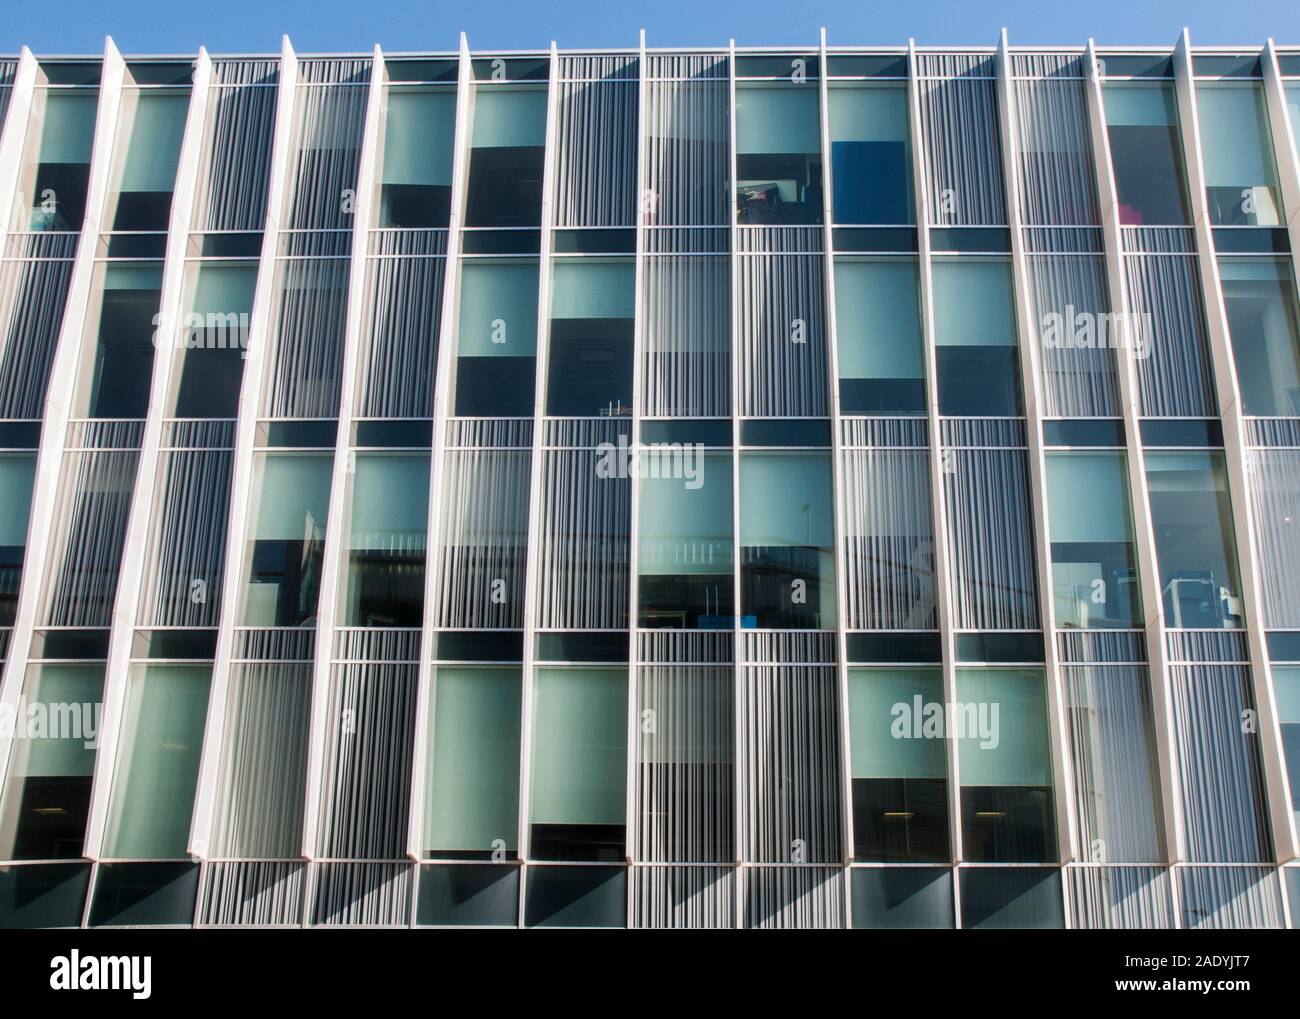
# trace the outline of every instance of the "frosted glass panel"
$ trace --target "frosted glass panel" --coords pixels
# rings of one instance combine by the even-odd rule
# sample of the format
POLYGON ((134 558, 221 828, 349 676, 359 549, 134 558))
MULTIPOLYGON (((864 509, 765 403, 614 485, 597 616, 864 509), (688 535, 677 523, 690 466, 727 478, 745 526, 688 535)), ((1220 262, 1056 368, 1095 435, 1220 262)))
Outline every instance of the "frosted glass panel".
POLYGON ((189 94, 138 92, 134 94, 127 92, 123 97, 124 107, 119 135, 119 145, 125 142, 126 148, 118 190, 125 192, 169 192, 173 189, 189 103, 189 94))
POLYGON ((531 823, 567 825, 622 825, 626 823, 627 672, 619 669, 539 668, 535 673, 531 823))
POLYGON ((1088 453, 1049 454, 1047 458, 1048 493, 1051 535, 1053 542, 1127 542, 1132 540, 1128 489, 1123 455, 1119 453, 1088 453))
POLYGON ((1217 224, 1244 225, 1277 225, 1280 221, 1280 201, 1262 87, 1253 83, 1216 83, 1197 84, 1198 113, 1201 132, 1207 198, 1212 221, 1217 224))
POLYGON ((585 258, 576 260, 557 260, 554 264, 550 314, 553 319, 593 319, 632 318, 635 314, 635 270, 632 261, 597 261, 585 258))
POLYGON ((138 668, 130 678, 106 834, 106 854, 111 858, 182 858, 186 856, 208 702, 211 666, 152 665, 138 668))
POLYGON ((749 546, 830 546, 833 542, 833 515, 831 502, 830 457, 822 454, 744 453, 740 461, 741 544, 749 546))
POLYGON ((428 519, 428 492, 430 476, 430 457, 423 453, 361 453, 356 456, 352 493, 350 548, 354 549, 399 548, 404 551, 424 548, 428 519))
POLYGON ((434 681, 434 707, 430 725, 431 753, 424 844, 433 856, 466 852, 488 856, 499 839, 508 851, 517 849, 521 684, 518 669, 462 668, 438 667, 434 681))
POLYGON ((818 87, 811 81, 803 85, 775 86, 742 86, 736 89, 736 144, 738 154, 818 153, 821 149, 818 87))

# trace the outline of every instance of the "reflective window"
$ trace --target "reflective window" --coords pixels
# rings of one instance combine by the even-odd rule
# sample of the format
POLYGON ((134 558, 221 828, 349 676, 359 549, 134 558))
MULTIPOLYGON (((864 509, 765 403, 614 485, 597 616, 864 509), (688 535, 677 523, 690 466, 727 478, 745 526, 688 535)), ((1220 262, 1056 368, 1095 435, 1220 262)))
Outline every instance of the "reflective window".
POLYGON ((355 453, 355 469, 350 478, 350 522, 343 622, 344 626, 421 627, 423 614, 430 458, 428 453, 365 453, 355 453))
POLYGON ((544 88, 477 85, 472 98, 472 122, 466 202, 465 225, 471 227, 501 227, 538 226, 540 222, 547 112, 547 94, 544 88))
POLYGON ((626 669, 538 668, 535 674, 530 832, 530 858, 579 861, 620 861, 626 859, 627 674, 626 669))
POLYGON ((1300 824, 1300 666, 1273 666, 1272 676, 1285 760, 1286 771, 1290 788, 1291 809, 1300 824))
POLYGON ((1209 452, 1153 452, 1146 455, 1146 471, 1166 625, 1177 628, 1234 628, 1243 625, 1243 612, 1227 480, 1222 454, 1209 452))
POLYGON ((734 616, 732 470, 731 453, 718 451, 696 458, 696 477, 647 476, 639 479, 638 561, 639 626, 656 628, 732 628, 734 616))
POLYGON ((917 265, 914 259, 862 259, 838 258, 835 265, 835 307, 840 381, 840 411, 844 414, 926 414, 926 401, 920 321, 917 265))
POLYGON ((24 213, 26 228, 35 231, 80 231, 84 218, 98 98, 98 91, 77 89, 62 90, 38 89, 35 94, 19 192, 29 211, 24 213))
POLYGON ((161 295, 161 262, 129 263, 113 262, 101 264, 102 295, 97 313, 87 317, 87 336, 96 335, 94 346, 87 344, 86 355, 94 360, 82 366, 81 381, 80 414, 92 418, 144 419, 147 415, 161 295))
POLYGON ((823 222, 823 193, 818 86, 814 80, 799 84, 747 83, 736 87, 735 120, 738 222, 749 224, 814 224, 823 222))
POLYGON ((1181 139, 1173 84, 1158 82, 1107 83, 1103 88, 1106 122, 1115 182, 1118 194, 1120 222, 1126 225, 1183 225, 1189 222, 1188 203, 1181 151, 1181 139))
POLYGON ((1208 210, 1212 222, 1217 225, 1277 225, 1282 222, 1281 202, 1263 93, 1259 84, 1244 82, 1202 82, 1196 88, 1208 210))
POLYGON ((20 699, 27 708, 26 718, 15 717, 16 726, 10 752, 4 796, 0 803, 0 859, 12 860, 81 858, 88 814, 104 675, 104 665, 34 664, 28 668, 20 699))
POLYGON ((27 538, 32 493, 35 477, 36 453, 0 453, 0 626, 11 626, 15 618, 27 538))
POLYGON ((435 228, 448 226, 450 213, 456 97, 454 90, 432 87, 410 87, 392 86, 386 92, 382 150, 382 165, 378 227, 435 228))
POLYGON ((935 336, 939 408, 941 414, 957 416, 1020 416, 1023 412, 1020 394, 1019 362, 1011 270, 1007 259, 964 258, 936 258, 933 264, 935 336))
POLYGON ((330 493, 332 453, 279 453, 257 455, 253 464, 253 512, 247 553, 249 566, 242 617, 244 626, 293 626, 314 624, 318 595, 330 493))
POLYGON ((211 665, 158 665, 136 667, 129 680, 105 838, 106 855, 111 858, 186 858, 208 703, 211 665))
POLYGON ((1039 669, 957 669, 957 704, 952 708, 958 717, 951 719, 958 736, 958 744, 964 860, 983 862, 1041 862, 1057 860, 1045 677, 1039 669))
POLYGON ((180 418, 236 418, 246 355, 257 274, 256 262, 202 262, 188 276, 187 283, 189 312, 173 334, 184 347, 175 400, 174 416, 180 418))
POLYGON ((534 405, 534 377, 537 334, 538 267, 534 260, 517 261, 464 261, 461 266, 460 283, 455 412, 456 416, 532 416, 534 405))
POLYGON ((855 859, 875 861, 941 861, 949 859, 947 758, 943 710, 943 678, 937 669, 852 669, 848 670, 854 846, 855 859))
POLYGON ((830 454, 821 453, 743 453, 740 459, 740 501, 741 609, 745 626, 804 629, 833 628, 836 620, 830 454))
POLYGON ((914 222, 907 89, 905 84, 846 85, 837 83, 830 86, 828 94, 832 174, 833 221, 838 224, 909 224, 914 222))
POLYGON ((610 260, 584 258, 556 261, 553 270, 550 317, 550 349, 547 370, 547 414, 555 416, 622 416, 631 414, 635 307, 635 274, 633 262, 626 259, 610 260))
POLYGON ((1296 292, 1291 263, 1286 259, 1260 258, 1219 258, 1219 268, 1238 383, 1245 414, 1264 416, 1300 416, 1300 329, 1298 325, 1296 292))
POLYGON ((495 849, 503 849, 508 859, 517 855, 521 702, 522 690, 519 669, 439 667, 433 682, 433 707, 429 722, 430 759, 423 839, 426 854, 437 857, 490 859, 495 849))
POLYGON ((1132 517, 1124 455, 1118 452, 1050 453, 1046 458, 1053 589, 1056 623, 1060 627, 1132 627, 1141 625, 1140 593, 1133 540, 1132 517))
POLYGON ((112 231, 167 231, 169 224, 172 197, 189 102, 189 91, 125 89, 122 94, 117 136, 118 156, 115 162, 105 223, 112 231))

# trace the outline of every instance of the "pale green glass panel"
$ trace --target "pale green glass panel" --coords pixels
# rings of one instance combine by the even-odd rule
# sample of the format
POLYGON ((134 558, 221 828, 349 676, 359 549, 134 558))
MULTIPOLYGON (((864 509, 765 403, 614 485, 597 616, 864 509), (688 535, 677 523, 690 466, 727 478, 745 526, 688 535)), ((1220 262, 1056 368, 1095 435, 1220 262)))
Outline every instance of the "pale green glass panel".
POLYGON ((708 453, 691 461, 697 468, 697 478, 646 477, 639 479, 638 551, 638 574, 645 575, 719 574, 732 572, 733 548, 732 478, 731 455, 727 453, 708 453))
POLYGON ((121 192, 171 192, 174 185, 189 103, 189 93, 139 92, 132 96, 124 96, 123 129, 129 133, 119 186, 121 192))
MULTIPOLYGON (((1273 666, 1271 670, 1274 688, 1278 719, 1283 724, 1300 724, 1300 666, 1273 666)), ((1300 782, 1300 774, 1295 779, 1300 782)))
POLYGON ((828 94, 830 140, 834 142, 843 141, 888 141, 909 143, 909 118, 906 85, 836 85, 830 86, 828 94))
POLYGON ((538 270, 537 263, 483 263, 466 261, 461 268, 458 335, 460 356, 477 356, 522 357, 535 355, 537 338, 538 270))
POLYGON ((257 275, 257 267, 248 265, 212 263, 203 263, 199 269, 194 287, 190 310, 196 314, 251 314, 257 275))
POLYGON ((14 778, 38 776, 85 776, 93 773, 100 724, 104 665, 34 664, 28 667, 18 711, 14 715, 15 730, 8 779, 11 786, 14 778))
POLYGON ((885 259, 875 260, 837 259, 835 267, 836 322, 840 378, 872 379, 924 378, 919 309, 917 264, 914 259, 885 259))
POLYGON ((582 258, 569 260, 557 260, 554 264, 550 314, 553 319, 598 319, 631 318, 635 316, 635 268, 630 260, 607 261, 582 258))
POLYGON ((958 743, 960 781, 963 786, 1050 786, 1052 782, 1045 683, 1041 670, 1019 669, 957 669, 958 717, 949 720, 961 733, 958 743))
POLYGON ((130 676, 106 832, 106 856, 119 859, 178 858, 186 857, 208 702, 212 667, 162 664, 140 667, 130 676))
POLYGON ((36 464, 35 453, 7 453, 0 455, 0 547, 25 547, 26 543, 36 464))
POLYGON ((1010 346, 1015 344, 1017 336, 1010 264, 1006 259, 965 258, 935 259, 933 264, 935 339, 939 346, 1010 346))
POLYGON ((833 544, 833 510, 831 498, 831 463, 829 455, 820 453, 742 453, 740 460, 740 518, 741 544, 747 546, 795 546, 828 547, 833 544))
POLYGON ((762 85, 739 86, 736 90, 735 136, 738 154, 818 154, 821 150, 818 88, 814 82, 804 84, 772 86, 762 85))
POLYGON ((622 825, 626 823, 627 671, 622 669, 542 668, 536 669, 533 733, 531 824, 622 825))
POLYGON ((250 535, 253 540, 310 540, 324 538, 330 495, 332 454, 263 454, 254 462, 254 489, 258 494, 257 509, 250 535))
POLYGON ((1132 516, 1123 454, 1116 452, 1071 453, 1050 453, 1046 456, 1050 533, 1053 542, 1132 542, 1132 516))
POLYGON ((382 183, 402 185, 451 185, 456 97, 453 91, 412 90, 393 88, 387 94, 383 157, 382 183))
POLYGON ((358 453, 356 457, 352 488, 350 549, 399 548, 405 550, 422 549, 425 545, 428 517, 428 493, 430 474, 430 456, 425 453, 358 453))
POLYGON ((1173 86, 1161 83, 1107 83, 1103 90, 1105 119, 1108 126, 1173 126, 1179 124, 1173 86))
POLYGON ((470 851, 489 853, 499 839, 509 851, 517 848, 522 683, 518 669, 437 667, 434 683, 434 708, 429 728, 430 760, 423 846, 432 853, 470 851))
POLYGON ((93 91, 62 91, 50 89, 46 91, 39 155, 39 163, 64 164, 88 164, 91 158, 98 101, 98 94, 93 91))
POLYGON ((943 685, 941 669, 852 668, 848 670, 848 689, 851 756, 851 777, 859 778, 945 778, 947 773, 943 717, 943 685), (937 726, 931 721, 927 729, 927 719, 938 718, 937 726))
POLYGON ((475 87, 473 99, 472 144, 473 148, 500 147, 540 147, 545 145, 547 110, 547 92, 543 89, 500 88, 480 85, 475 87))

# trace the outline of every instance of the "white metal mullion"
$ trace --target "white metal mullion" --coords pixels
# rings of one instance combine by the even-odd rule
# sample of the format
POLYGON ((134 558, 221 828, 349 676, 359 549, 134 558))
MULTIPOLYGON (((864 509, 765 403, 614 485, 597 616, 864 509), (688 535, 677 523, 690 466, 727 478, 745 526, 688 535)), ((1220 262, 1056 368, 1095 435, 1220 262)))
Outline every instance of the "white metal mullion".
POLYGON ((241 384, 232 467, 230 503, 219 629, 189 845, 190 854, 202 858, 208 856, 216 810, 222 755, 226 738, 225 727, 235 629, 239 622, 253 466, 253 448, 266 367, 266 355, 272 341, 270 330, 277 285, 276 258, 291 163, 292 128, 298 61, 287 35, 283 40, 279 69, 276 114, 270 165, 266 215, 244 368, 241 384))
MULTIPOLYGON (((545 580, 539 576, 539 544, 542 533, 540 514, 543 479, 541 468, 545 432, 547 379, 549 347, 550 274, 554 209, 556 123, 558 115, 558 52, 553 40, 550 53, 540 226, 540 244, 538 268, 538 304, 535 367, 535 393, 528 510, 523 628, 520 772, 518 839, 520 861, 527 861, 530 850, 530 828, 534 695, 535 682, 537 586, 545 580)), ((527 872, 521 873, 520 926, 524 923, 527 872)))
POLYGON ((302 838, 302 855, 309 860, 326 854, 318 843, 330 706, 331 678, 335 635, 338 624, 341 576, 345 563, 349 479, 355 474, 355 459, 351 448, 355 382, 364 312, 369 231, 374 207, 377 153, 384 94, 384 59, 378 44, 374 48, 355 190, 346 314, 335 450, 317 609, 316 634, 308 744, 307 777, 302 838))
POLYGON ((38 64, 30 49, 24 46, 19 57, 0 136, 0 215, 0 232, 7 232, 10 226, 9 215, 15 208, 16 190, 21 171, 23 153, 34 95, 38 64))
MULTIPOLYGON (((840 798, 843 862, 847 869, 854 859, 850 723, 846 629, 848 624, 846 555, 848 551, 843 502, 844 489, 836 312, 833 231, 833 183, 826 29, 820 31, 819 52, 819 95, 823 196, 823 217, 822 236, 829 406, 828 413, 832 436, 832 476, 834 535, 833 546, 837 605, 836 644, 836 666, 839 702, 840 798)), ((846 870, 844 912, 846 926, 851 926, 852 899, 846 870)))
MULTIPOLYGON (((997 98, 1000 114, 1003 168, 1014 277, 1014 287, 1030 477, 1030 497, 1038 577, 1039 611, 1043 637, 1049 717, 1047 721, 1054 775, 1055 809, 1059 861, 1063 865, 1074 860, 1077 841, 1077 821, 1073 791, 1073 772, 1065 710, 1066 703, 1056 642, 1049 536, 1046 513, 1048 495, 1042 425, 1042 379, 1024 241, 1019 176, 1020 168, 1016 105, 1013 93, 1007 32, 1002 29, 997 54, 997 98)), ((1065 916, 1069 926, 1070 902, 1065 895, 1065 916)))
MULTIPOLYGON (((918 54, 914 40, 908 40, 909 108, 918 246, 918 267, 927 397, 927 427, 929 432, 933 531, 934 586, 939 627, 941 632, 943 686, 946 704, 955 704, 957 700, 955 639, 953 630, 945 478, 946 459, 939 416, 937 358, 935 344, 933 274, 929 229, 931 214, 925 138, 921 116, 918 54)), ((951 862, 955 864, 962 860, 962 843, 958 744, 952 735, 946 734, 949 788, 948 793, 951 862)), ((961 912, 959 873, 953 870, 954 923, 961 927, 961 912)))
POLYGON ((741 347, 738 292, 740 255, 738 249, 736 121, 736 46, 733 38, 728 45, 728 86, 729 178, 727 186, 730 251, 731 427, 733 570, 733 668, 734 854, 737 867, 733 889, 735 918, 738 926, 743 925, 745 918, 746 873, 745 869, 747 833, 751 819, 745 805, 745 776, 746 762, 741 749, 752 751, 752 741, 745 733, 752 722, 746 709, 745 678, 742 649, 741 554, 739 470, 741 420, 739 412, 740 392, 739 356, 741 347))
POLYGON ((1174 55, 1175 85, 1182 125, 1181 134, 1197 241, 1197 259, 1204 293, 1209 341, 1224 441, 1224 455, 1242 589, 1244 621, 1251 662, 1251 675, 1258 725, 1256 735, 1259 741, 1274 859, 1282 863, 1296 856, 1296 827, 1285 774, 1285 760, 1270 669, 1262 607, 1263 601, 1249 483, 1251 465, 1238 381, 1231 348, 1226 311, 1206 197, 1205 180, 1189 34, 1185 27, 1174 55))
POLYGON ((452 393, 450 382, 455 355, 460 249, 470 134, 468 122, 471 108, 471 63, 466 37, 461 32, 459 48, 450 214, 446 246, 437 364, 434 383, 424 608, 423 613, 414 747, 413 751, 407 841, 407 855, 418 862, 422 857, 428 770, 432 750, 430 733, 435 710, 433 658, 436 652, 436 623, 440 599, 442 494, 446 425, 452 393))
MULTIPOLYGON (((625 801, 626 830, 625 853, 629 864, 636 862, 638 838, 641 820, 637 810, 637 773, 639 738, 637 703, 639 663, 639 583, 638 579, 639 557, 639 471, 633 470, 630 478, 628 631, 629 649, 628 660, 627 739, 625 801)), ((634 450, 639 449, 639 426, 642 409, 641 403, 643 334, 646 207, 645 157, 646 147, 646 33, 642 27, 639 37, 637 110, 637 158, 636 162, 635 251, 632 413, 630 442, 634 450)), ((630 871, 627 886, 629 924, 633 913, 634 882, 630 871)))
MULTIPOLYGON (((85 213, 71 275, 61 326, 47 386, 36 475, 33 487, 27 544, 14 624, 0 687, 0 709, 14 710, 21 692, 42 594, 53 568, 47 561, 57 503, 64 444, 95 273, 95 256, 107 195, 125 64, 111 37, 105 41, 85 213)), ((13 733, 0 726, 0 789, 6 777, 13 733)))
POLYGON ((1100 206, 1109 305, 1119 316, 1122 341, 1116 355, 1117 380, 1126 437, 1126 466, 1143 613, 1156 752, 1161 784, 1161 802, 1168 880, 1175 926, 1181 926, 1180 894, 1173 865, 1187 858, 1171 679, 1168 667, 1162 594, 1152 515, 1146 481, 1145 454, 1141 439, 1141 405, 1130 304, 1126 287, 1125 257, 1116 184, 1113 173, 1095 43, 1090 39, 1085 61, 1087 78, 1087 104, 1100 206))
POLYGON ((173 193, 161 287, 158 343, 154 357, 150 397, 136 473, 134 492, 125 535, 112 623, 86 841, 86 856, 96 860, 102 852, 114 768, 125 708, 132 645, 157 490, 161 438, 171 380, 183 356, 182 332, 186 254, 197 185, 212 66, 206 49, 199 50, 173 193))

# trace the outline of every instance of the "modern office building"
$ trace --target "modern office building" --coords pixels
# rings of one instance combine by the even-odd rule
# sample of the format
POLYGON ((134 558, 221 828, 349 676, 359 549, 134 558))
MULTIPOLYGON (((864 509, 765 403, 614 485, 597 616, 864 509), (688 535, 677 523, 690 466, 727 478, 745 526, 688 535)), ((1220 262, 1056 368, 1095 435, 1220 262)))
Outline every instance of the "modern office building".
POLYGON ((131 57, 19 56, 0 61, 0 653, 0 926, 1283 927, 1300 923, 1300 398, 1300 47, 1197 48, 1186 34, 1166 48, 850 47, 671 49, 373 54, 131 57))

